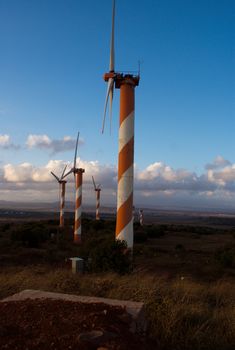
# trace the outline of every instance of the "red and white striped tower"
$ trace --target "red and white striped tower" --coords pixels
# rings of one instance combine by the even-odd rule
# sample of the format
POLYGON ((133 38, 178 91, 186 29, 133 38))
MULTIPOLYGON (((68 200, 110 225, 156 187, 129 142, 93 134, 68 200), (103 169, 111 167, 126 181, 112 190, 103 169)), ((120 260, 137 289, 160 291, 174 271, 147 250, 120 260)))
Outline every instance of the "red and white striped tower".
POLYGON ((104 80, 109 82, 111 78, 115 83, 115 88, 120 89, 120 111, 119 134, 118 174, 117 203, 116 235, 116 240, 126 240, 128 248, 133 248, 133 186, 134 164, 134 126, 135 104, 135 88, 139 83, 139 76, 134 76, 130 74, 125 75, 113 72, 104 74, 104 80))
POLYGON ((139 82, 139 77, 135 77, 132 75, 124 75, 117 74, 115 81, 115 87, 120 89, 120 112, 119 135, 118 173, 117 205, 116 235, 116 239, 121 240, 126 240, 128 248, 133 248, 133 185, 134 163, 134 124, 135 102, 135 88, 139 82))
POLYGON ((62 177, 64 178, 67 176, 72 173, 74 174, 75 184, 75 213, 74 234, 74 243, 80 244, 81 242, 81 224, 82 204, 82 186, 83 174, 85 171, 84 169, 80 168, 77 167, 77 154, 79 139, 79 131, 78 133, 76 143, 74 159, 73 168, 62 177))
POLYGON ((132 211, 133 205, 133 176, 134 154, 134 126, 135 104, 135 88, 139 83, 139 75, 126 74, 116 73, 114 67, 114 29, 115 7, 115 0, 113 0, 112 26, 111 39, 111 43, 109 73, 104 74, 104 80, 108 82, 108 86, 105 104, 105 108, 103 124, 103 131, 108 100, 110 98, 110 116, 112 111, 112 104, 114 84, 116 89, 120 89, 120 111, 119 134, 118 174, 117 203, 116 237, 117 240, 126 240, 128 248, 133 248, 133 215, 132 211))
POLYGON ((64 214, 65 198, 65 190, 66 182, 67 181, 63 180, 59 182, 60 184, 60 227, 64 227, 64 214))
POLYGON ((85 171, 84 169, 80 168, 75 168, 73 170, 75 178, 76 197, 75 198, 75 214, 74 233, 74 243, 81 244, 81 224, 82 204, 82 188, 83 174, 85 171))
POLYGON ((101 189, 97 189, 95 190, 96 192, 96 220, 100 220, 99 207, 100 209, 100 193, 101 189))
POLYGON ((104 80, 109 82, 111 78, 115 83, 115 88, 120 89, 120 111, 119 134, 118 174, 117 205, 116 234, 116 240, 126 240, 128 248, 133 248, 133 186, 134 164, 134 126, 135 104, 135 88, 139 83, 139 76, 134 76, 130 74, 125 75, 113 72, 104 74, 104 80))

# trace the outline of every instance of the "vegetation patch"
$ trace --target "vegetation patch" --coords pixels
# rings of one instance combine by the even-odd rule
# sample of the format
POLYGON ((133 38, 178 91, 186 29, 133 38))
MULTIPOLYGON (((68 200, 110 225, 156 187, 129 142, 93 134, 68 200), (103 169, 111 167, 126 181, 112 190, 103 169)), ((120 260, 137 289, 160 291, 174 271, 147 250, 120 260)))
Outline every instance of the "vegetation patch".
POLYGON ((235 269, 235 245, 229 245, 224 248, 220 249, 215 253, 215 257, 216 261, 220 263, 223 267, 234 267, 235 269))

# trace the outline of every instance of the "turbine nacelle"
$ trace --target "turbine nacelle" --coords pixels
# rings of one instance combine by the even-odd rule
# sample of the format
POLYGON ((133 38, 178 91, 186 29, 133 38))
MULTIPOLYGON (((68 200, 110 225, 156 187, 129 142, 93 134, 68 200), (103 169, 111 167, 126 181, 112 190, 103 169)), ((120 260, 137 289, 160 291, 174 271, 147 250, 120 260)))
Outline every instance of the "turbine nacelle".
POLYGON ((58 182, 58 183, 62 184, 63 183, 67 183, 67 181, 62 179, 65 177, 64 174, 67 167, 67 165, 66 165, 62 173, 60 178, 53 172, 51 170, 51 173, 58 182))
POLYGON ((77 173, 84 173, 85 171, 85 169, 81 168, 74 168, 76 169, 72 169, 72 172, 76 174, 77 173))
POLYGON ((114 78, 118 75, 114 72, 108 72, 110 73, 105 73, 104 75, 104 79, 107 83, 109 80, 110 79, 116 79, 114 78))
POLYGON ((93 175, 92 178, 94 189, 96 191, 101 191, 101 184, 96 185, 93 175))

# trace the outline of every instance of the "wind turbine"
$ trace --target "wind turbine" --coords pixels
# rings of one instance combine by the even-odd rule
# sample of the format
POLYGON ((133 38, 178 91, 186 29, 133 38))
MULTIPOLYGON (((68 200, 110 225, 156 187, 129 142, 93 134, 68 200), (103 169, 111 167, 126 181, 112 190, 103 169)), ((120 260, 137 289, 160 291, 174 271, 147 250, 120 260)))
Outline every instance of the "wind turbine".
POLYGON ((139 209, 139 222, 142 227, 143 225, 143 210, 141 209, 139 209))
POLYGON ((127 74, 115 72, 114 63, 114 32, 115 10, 115 0, 113 0, 112 22, 111 41, 110 59, 109 72, 104 74, 104 79, 108 84, 104 110, 104 114, 102 132, 104 131, 105 120, 108 101, 110 101, 110 122, 111 120, 114 85, 116 89, 120 89, 120 111, 119 134, 118 174, 117 202, 116 239, 119 240, 126 240, 128 248, 133 249, 133 216, 132 212, 133 202, 133 174, 134 152, 134 121, 135 99, 135 87, 139 85, 139 75, 127 74))
POLYGON ((82 190, 83 174, 85 171, 84 169, 80 168, 77 167, 77 155, 79 136, 79 131, 78 133, 76 143, 74 160, 73 167, 70 171, 63 176, 64 179, 67 176, 71 173, 75 174, 74 175, 75 183, 75 188, 76 192, 75 197, 75 214, 74 233, 74 243, 81 244, 81 224, 82 204, 82 190))
POLYGON ((59 183, 60 199, 60 227, 64 227, 64 214, 65 196, 65 188, 67 181, 63 180, 64 174, 67 167, 67 165, 66 165, 62 173, 60 178, 53 172, 51 172, 51 173, 58 182, 59 183))
POLYGON ((101 187, 100 183, 97 187, 93 176, 92 177, 93 184, 94 186, 94 190, 96 193, 96 220, 100 220, 99 210, 100 206, 100 197, 101 187))

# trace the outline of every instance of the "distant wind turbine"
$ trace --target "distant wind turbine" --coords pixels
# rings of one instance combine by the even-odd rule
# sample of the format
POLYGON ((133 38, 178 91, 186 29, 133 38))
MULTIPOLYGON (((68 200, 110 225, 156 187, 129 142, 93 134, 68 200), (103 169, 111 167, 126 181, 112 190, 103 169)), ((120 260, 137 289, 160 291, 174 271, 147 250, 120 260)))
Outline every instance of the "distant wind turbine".
POLYGON ((94 187, 94 191, 96 192, 96 220, 100 220, 99 207, 100 209, 100 198, 101 186, 99 183, 96 187, 96 184, 93 175, 92 178, 93 183, 94 187))
POLYGON ((72 173, 74 174, 75 184, 75 188, 76 192, 75 197, 75 212, 74 233, 74 243, 81 244, 81 232, 82 228, 81 224, 82 224, 81 220, 82 208, 82 192, 83 174, 85 171, 84 169, 80 168, 77 167, 77 154, 79 138, 79 131, 78 133, 76 143, 74 161, 73 168, 63 176, 65 177, 72 173))
POLYGON ((67 165, 66 165, 64 169, 60 178, 53 172, 51 172, 51 173, 57 181, 59 183, 60 197, 60 227, 64 227, 64 215, 65 197, 65 188, 67 181, 63 180, 64 175, 67 165))
POLYGON ((143 215, 143 210, 141 209, 139 209, 139 222, 142 227, 144 222, 143 215))

